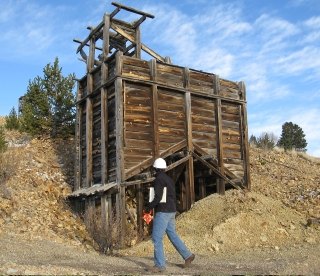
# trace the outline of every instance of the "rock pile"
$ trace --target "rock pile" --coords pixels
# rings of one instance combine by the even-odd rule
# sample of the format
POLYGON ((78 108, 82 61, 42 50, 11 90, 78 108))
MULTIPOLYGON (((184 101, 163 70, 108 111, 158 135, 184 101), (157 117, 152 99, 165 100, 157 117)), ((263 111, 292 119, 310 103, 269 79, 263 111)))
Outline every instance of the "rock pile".
POLYGON ((320 218, 320 159, 307 156, 306 154, 294 152, 285 152, 281 150, 265 151, 260 149, 252 148, 250 156, 252 186, 252 190, 263 194, 269 197, 280 200, 286 205, 306 215, 307 218, 320 218))
MULTIPOLYGON (((266 151, 255 148, 250 148, 250 159, 252 191, 247 193, 231 190, 227 191, 225 196, 214 194, 196 203, 190 211, 179 216, 177 220, 177 229, 182 238, 192 251, 202 254, 221 252, 231 252, 255 248, 280 250, 284 247, 298 247, 305 243, 320 244, 320 226, 316 223, 309 223, 320 220, 320 160, 296 153, 286 153, 280 150, 266 151)), ((153 250, 151 240, 140 244, 131 250, 126 250, 126 254, 152 255, 153 250)), ((174 251, 168 240, 165 240, 165 247, 168 252, 174 251)))

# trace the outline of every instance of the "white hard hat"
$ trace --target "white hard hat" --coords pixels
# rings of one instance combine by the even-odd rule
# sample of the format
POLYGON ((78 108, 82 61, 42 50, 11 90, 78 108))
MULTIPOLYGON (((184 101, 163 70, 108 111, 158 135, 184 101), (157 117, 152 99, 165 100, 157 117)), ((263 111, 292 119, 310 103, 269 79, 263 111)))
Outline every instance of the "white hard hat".
POLYGON ((159 169, 165 169, 167 168, 166 161, 162 158, 157 158, 154 162, 153 167, 159 169))

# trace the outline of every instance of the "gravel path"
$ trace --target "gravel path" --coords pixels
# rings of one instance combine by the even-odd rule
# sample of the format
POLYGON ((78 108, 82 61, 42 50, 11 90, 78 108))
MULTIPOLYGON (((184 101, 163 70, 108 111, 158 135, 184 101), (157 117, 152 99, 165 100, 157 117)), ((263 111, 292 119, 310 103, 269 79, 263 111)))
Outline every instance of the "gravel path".
MULTIPOLYGON (((45 240, 35 240, 31 241, 25 240, 18 236, 11 236, 6 234, 0 236, 0 274, 7 275, 80 275, 143 275, 148 274, 146 269, 154 264, 151 257, 111 256, 102 255, 90 249, 86 250, 81 247, 69 246, 45 240)), ((211 274, 302 274, 314 275, 320 273, 320 245, 309 245, 290 249, 274 250, 260 249, 242 252, 224 254, 196 255, 196 259, 192 267, 185 269, 181 268, 182 261, 177 254, 171 254, 167 256, 168 260, 168 266, 165 275, 169 274, 180 275, 211 274)))

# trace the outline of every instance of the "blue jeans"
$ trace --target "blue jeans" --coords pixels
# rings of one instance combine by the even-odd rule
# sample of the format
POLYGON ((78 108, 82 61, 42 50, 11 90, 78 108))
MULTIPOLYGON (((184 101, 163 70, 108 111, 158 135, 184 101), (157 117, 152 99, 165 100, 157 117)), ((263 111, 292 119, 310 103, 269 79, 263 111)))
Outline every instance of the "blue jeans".
POLYGON ((158 212, 155 215, 153 223, 152 239, 154 246, 154 258, 155 266, 161 268, 165 268, 165 259, 163 245, 163 239, 165 232, 169 239, 175 248, 177 250, 184 260, 191 256, 192 254, 177 234, 175 227, 175 212, 172 213, 158 212))

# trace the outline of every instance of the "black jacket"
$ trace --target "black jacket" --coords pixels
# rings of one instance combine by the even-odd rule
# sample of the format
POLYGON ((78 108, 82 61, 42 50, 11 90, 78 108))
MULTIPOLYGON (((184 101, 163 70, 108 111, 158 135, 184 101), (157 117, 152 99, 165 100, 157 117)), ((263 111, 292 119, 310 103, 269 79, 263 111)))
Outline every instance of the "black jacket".
POLYGON ((147 209, 152 210, 150 209, 155 209, 155 212, 176 212, 176 202, 175 185, 173 181, 165 172, 161 171, 156 173, 156 178, 154 182, 154 186, 155 196, 152 202, 151 202, 147 205, 147 209), (160 203, 163 193, 164 187, 167 187, 167 193, 166 202, 164 203, 160 203))

